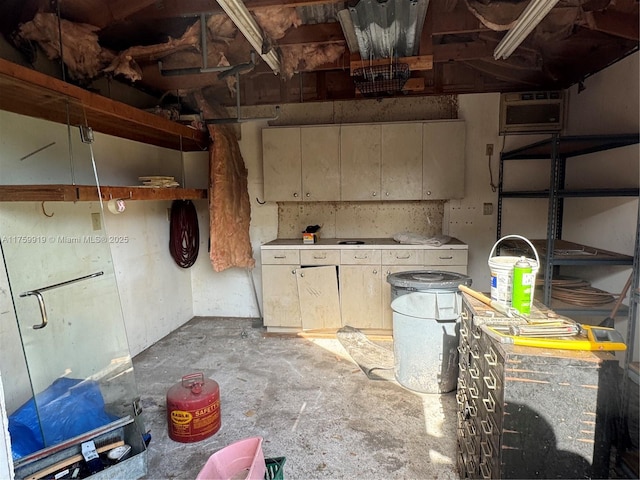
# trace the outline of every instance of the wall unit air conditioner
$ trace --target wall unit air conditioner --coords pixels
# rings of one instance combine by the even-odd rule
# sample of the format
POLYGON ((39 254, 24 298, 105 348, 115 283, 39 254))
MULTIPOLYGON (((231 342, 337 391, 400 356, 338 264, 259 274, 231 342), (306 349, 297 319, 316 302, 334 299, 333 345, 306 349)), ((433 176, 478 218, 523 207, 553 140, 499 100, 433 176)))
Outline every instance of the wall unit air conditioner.
POLYGON ((533 92, 503 93, 500 100, 500 134, 550 133, 559 132, 564 128, 566 105, 566 95, 564 91, 535 91, 533 92))

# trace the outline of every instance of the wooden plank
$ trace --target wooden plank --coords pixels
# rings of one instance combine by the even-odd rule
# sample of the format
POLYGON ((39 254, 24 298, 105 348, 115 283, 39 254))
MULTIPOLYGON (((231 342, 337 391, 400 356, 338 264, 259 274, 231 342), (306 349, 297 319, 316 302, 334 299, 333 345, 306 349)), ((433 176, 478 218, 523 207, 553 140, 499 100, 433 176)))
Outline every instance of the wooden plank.
MULTIPOLYGON (((8 185, 0 186, 0 202, 17 201, 75 201, 98 201, 96 186, 86 185, 51 185, 8 185)), ((103 200, 107 201, 113 198, 121 198, 133 200, 164 200, 187 199, 207 199, 207 189, 194 189, 129 186, 100 186, 103 200)))
POLYGON ((346 43, 340 24, 336 22, 330 23, 310 25, 304 25, 293 29, 289 29, 284 37, 278 41, 278 46, 307 44, 330 43, 338 42, 343 44, 346 43))
POLYGON ((172 149, 187 151, 199 151, 207 148, 209 141, 206 133, 130 106, 90 92, 60 80, 0 58, 0 109, 66 124, 68 120, 73 125, 83 124, 92 127, 95 131, 119 137, 172 149))
POLYGON ((77 198, 75 187, 71 185, 63 185, 53 184, 51 185, 10 185, 0 186, 0 201, 4 202, 9 201, 75 201, 77 198))
MULTIPOLYGON (((107 201, 111 199, 128 199, 133 201, 140 200, 165 200, 188 199, 203 199, 207 198, 207 189, 194 189, 132 186, 101 186, 100 188, 103 201, 107 201)), ((78 198, 79 201, 94 201, 99 200, 95 186, 77 186, 78 198)))
MULTIPOLYGON (((392 61, 395 63, 405 63, 409 65, 409 69, 413 71, 431 70, 433 67, 433 55, 421 55, 423 56, 405 57, 401 57, 392 61)), ((385 59, 363 60, 357 53, 351 56, 350 67, 350 74, 354 76, 354 69, 358 68, 383 65, 390 65, 390 59, 385 59)))

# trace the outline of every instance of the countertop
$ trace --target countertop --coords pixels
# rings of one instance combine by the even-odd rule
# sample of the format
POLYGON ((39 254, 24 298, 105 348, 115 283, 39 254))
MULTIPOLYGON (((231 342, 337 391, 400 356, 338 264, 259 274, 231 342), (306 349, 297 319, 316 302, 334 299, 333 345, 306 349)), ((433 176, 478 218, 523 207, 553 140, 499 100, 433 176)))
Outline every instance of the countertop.
POLYGON ((403 244, 396 241, 392 238, 321 238, 314 244, 303 244, 302 239, 276 239, 260 246, 264 249, 316 249, 320 248, 325 249, 381 249, 385 250, 399 248, 407 249, 434 250, 446 250, 450 249, 463 250, 468 249, 468 245, 455 238, 451 238, 449 242, 439 247, 438 246, 419 244, 403 244), (349 242, 351 241, 363 241, 365 244, 340 244, 340 242, 349 242))

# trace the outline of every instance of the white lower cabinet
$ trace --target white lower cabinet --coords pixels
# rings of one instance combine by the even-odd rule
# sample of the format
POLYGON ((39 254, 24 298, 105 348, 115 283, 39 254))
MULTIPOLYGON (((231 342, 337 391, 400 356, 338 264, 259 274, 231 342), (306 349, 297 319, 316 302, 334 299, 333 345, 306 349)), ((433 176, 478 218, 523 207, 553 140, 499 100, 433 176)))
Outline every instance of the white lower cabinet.
POLYGON ((341 328, 341 319, 338 289, 337 267, 332 265, 330 266, 316 266, 298 269, 296 279, 300 309, 302 330, 341 328))
POLYGON ((393 312, 391 308, 392 289, 386 278, 390 274, 414 270, 442 270, 463 274, 467 273, 467 249, 419 249, 413 248, 381 249, 312 249, 262 249, 263 316, 265 325, 269 331, 336 330, 345 325, 364 330, 372 330, 391 333, 393 326, 393 312))
POLYGON ((268 265, 262 264, 262 271, 263 293, 263 319, 265 327, 290 327, 301 328, 301 314, 297 283, 296 270, 300 265, 268 265))

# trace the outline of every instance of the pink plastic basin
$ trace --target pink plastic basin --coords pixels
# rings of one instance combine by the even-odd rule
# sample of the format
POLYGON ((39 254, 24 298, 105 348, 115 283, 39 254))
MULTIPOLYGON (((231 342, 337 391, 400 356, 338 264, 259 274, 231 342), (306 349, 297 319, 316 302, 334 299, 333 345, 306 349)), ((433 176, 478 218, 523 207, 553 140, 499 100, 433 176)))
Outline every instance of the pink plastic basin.
POLYGON ((266 466, 262 448, 263 437, 252 437, 238 441, 225 447, 211 455, 197 476, 195 480, 263 480, 265 476, 266 466))

